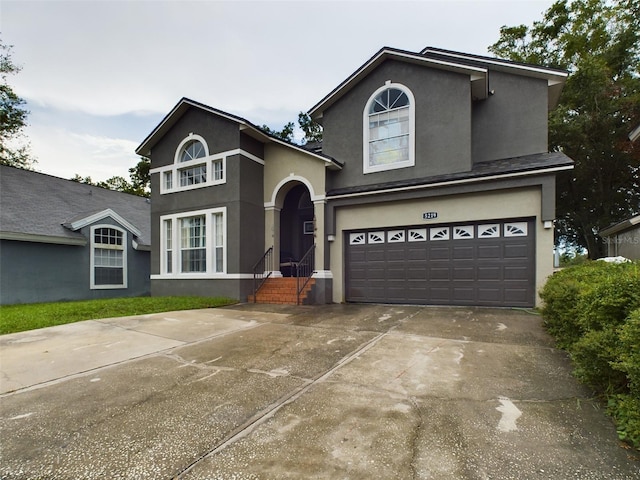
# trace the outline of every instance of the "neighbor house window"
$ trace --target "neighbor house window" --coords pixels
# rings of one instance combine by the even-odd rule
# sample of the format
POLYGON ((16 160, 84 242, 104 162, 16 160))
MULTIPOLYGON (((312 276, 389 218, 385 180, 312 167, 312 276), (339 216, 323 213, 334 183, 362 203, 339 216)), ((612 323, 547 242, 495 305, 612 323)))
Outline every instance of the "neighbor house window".
POLYGON ((92 289, 127 288, 126 257, 126 232, 116 227, 103 225, 91 227, 91 268, 90 281, 92 289))
POLYGON ((369 173, 411 166, 415 165, 414 156, 415 131, 414 124, 414 100, 411 91, 402 85, 388 82, 384 87, 377 90, 370 98, 366 105, 363 115, 363 132, 364 136, 363 169, 364 173, 369 173))
POLYGON ((162 216, 161 221, 161 273, 166 275, 213 274, 225 272, 226 232, 225 216, 226 208, 219 208, 162 216))

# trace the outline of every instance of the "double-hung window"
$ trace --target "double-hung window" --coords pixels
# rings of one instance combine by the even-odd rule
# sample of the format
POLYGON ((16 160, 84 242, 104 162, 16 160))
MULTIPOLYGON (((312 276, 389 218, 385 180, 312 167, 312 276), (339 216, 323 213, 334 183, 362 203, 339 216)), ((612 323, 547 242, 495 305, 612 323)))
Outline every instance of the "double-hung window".
POLYGON ((127 235, 125 231, 113 226, 99 225, 91 227, 91 258, 90 287, 93 289, 104 289, 127 288, 126 251, 126 241, 127 235))
POLYGON ((180 227, 180 250, 181 272, 185 273, 192 272, 206 272, 206 215, 200 215, 198 216, 188 217, 179 219, 180 227))
POLYGON ((377 90, 370 98, 366 105, 363 117, 364 150, 363 155, 363 173, 369 173, 411 166, 415 165, 414 154, 415 133, 414 122, 414 100, 411 91, 402 85, 388 82, 385 86, 377 90))
POLYGON ((226 207, 218 208, 161 216, 161 275, 182 276, 216 274, 226 273, 226 207))

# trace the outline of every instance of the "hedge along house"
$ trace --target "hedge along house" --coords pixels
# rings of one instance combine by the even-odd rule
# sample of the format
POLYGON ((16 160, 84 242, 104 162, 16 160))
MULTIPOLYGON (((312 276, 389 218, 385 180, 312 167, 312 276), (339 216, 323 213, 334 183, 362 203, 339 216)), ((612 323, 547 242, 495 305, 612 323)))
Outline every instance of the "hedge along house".
POLYGON ((47 302, 150 295, 150 204, 148 199, 30 171, 6 166, 0 166, 0 304, 47 302))
POLYGON ((274 261, 256 269, 277 278, 291 269, 314 247, 312 302, 367 302, 510 306, 534 306, 538 300, 536 292, 553 269, 553 223, 555 216, 555 174, 574 164, 565 154, 547 152, 547 116, 559 97, 567 72, 491 58, 430 48, 417 53, 384 47, 311 109, 308 113, 324 127, 322 148, 306 149, 269 136, 247 120, 183 98, 136 150, 152 160, 152 294, 230 295, 244 300, 253 293, 254 264, 270 251, 274 261))

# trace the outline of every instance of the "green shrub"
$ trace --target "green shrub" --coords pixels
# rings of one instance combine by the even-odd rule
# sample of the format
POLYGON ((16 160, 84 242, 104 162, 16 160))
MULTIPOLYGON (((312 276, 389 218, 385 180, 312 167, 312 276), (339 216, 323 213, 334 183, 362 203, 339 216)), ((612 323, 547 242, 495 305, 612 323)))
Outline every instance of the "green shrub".
POLYGON ((631 394, 640 400, 640 308, 632 312, 623 326, 619 328, 618 336, 620 341, 619 348, 620 354, 614 367, 625 373, 628 379, 628 386, 631 394))
POLYGON ((559 347, 566 348, 573 344, 584 334, 584 330, 579 321, 580 313, 581 297, 587 294, 594 284, 596 279, 603 274, 596 262, 589 262, 582 265, 564 269, 556 273, 548 279, 541 291, 540 296, 544 302, 542 313, 547 330, 554 336, 559 347))
POLYGON ((640 449, 640 262, 617 264, 601 262, 589 262, 584 264, 564 269, 550 277, 540 294, 545 303, 542 312, 546 328, 556 339, 557 345, 570 353, 575 368, 574 373, 579 380, 590 385, 607 399, 609 412, 616 420, 620 437, 640 449))
POLYGON ((578 321, 584 331, 599 330, 623 324, 631 312, 640 307, 640 265, 631 263, 617 265, 607 264, 598 266, 599 275, 592 278, 593 285, 584 291, 580 299, 579 311, 580 310, 578 321))
POLYGON ((627 394, 619 394, 609 397, 607 412, 614 418, 619 438, 627 442, 640 451, 640 398, 627 394))
POLYGON ((616 329, 611 327, 603 330, 592 330, 587 332, 576 342, 569 349, 575 367, 574 374, 580 381, 591 386, 604 393, 617 393, 626 390, 628 382, 626 374, 621 370, 614 368, 614 363, 620 354, 619 339, 616 329))

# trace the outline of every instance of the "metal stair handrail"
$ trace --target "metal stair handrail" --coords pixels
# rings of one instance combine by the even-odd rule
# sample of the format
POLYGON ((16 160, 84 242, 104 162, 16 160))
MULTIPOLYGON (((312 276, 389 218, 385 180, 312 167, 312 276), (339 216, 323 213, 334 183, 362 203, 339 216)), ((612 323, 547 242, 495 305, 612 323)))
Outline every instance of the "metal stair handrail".
POLYGON ((296 268, 297 286, 297 304, 300 305, 300 297, 301 293, 311 278, 314 272, 315 258, 315 244, 313 244, 300 260, 297 264, 296 268))
POLYGON ((253 299, 255 304, 257 301, 257 293, 260 288, 273 272, 273 246, 268 249, 253 267, 253 299))

